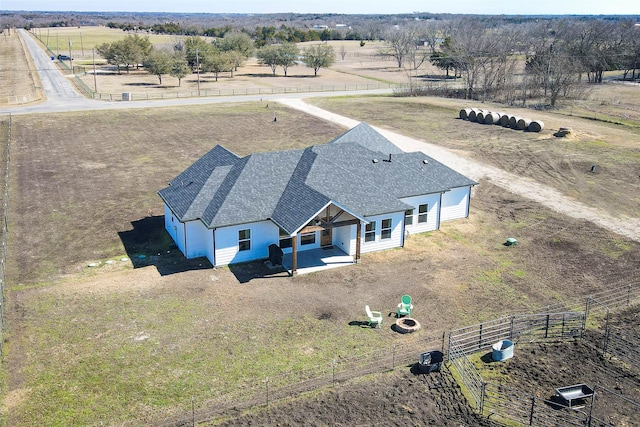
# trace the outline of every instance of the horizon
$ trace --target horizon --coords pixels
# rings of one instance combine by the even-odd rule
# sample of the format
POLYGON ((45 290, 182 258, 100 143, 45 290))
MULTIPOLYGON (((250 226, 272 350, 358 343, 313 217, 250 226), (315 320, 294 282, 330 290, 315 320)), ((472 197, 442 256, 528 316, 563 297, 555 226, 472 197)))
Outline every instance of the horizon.
POLYGON ((610 15, 631 16, 640 14, 640 2, 630 2, 626 0, 610 0, 605 2, 593 0, 540 0, 532 4, 506 4, 501 0, 486 0, 482 2, 463 0, 453 3, 427 1, 401 0, 390 2, 382 0, 357 1, 328 0, 316 3, 311 3, 289 0, 282 0, 278 2, 263 0, 226 0, 211 2, 200 0, 184 0, 179 2, 148 0, 140 0, 133 2, 126 0, 99 1, 91 3, 89 8, 87 1, 73 0, 3 0, 2 12, 114 13, 221 14, 235 14, 252 15, 287 13, 308 14, 391 15, 420 13, 425 14, 450 14, 510 16, 527 15, 585 15, 589 16, 610 15))

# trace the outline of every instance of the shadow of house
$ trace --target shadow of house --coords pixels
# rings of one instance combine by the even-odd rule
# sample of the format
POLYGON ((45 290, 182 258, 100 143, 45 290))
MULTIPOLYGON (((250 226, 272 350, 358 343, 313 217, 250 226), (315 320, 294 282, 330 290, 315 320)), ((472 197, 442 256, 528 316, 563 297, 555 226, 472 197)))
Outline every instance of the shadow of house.
POLYGON ((232 274, 235 276, 239 283, 247 283, 254 279, 277 278, 290 277, 289 273, 283 266, 271 266, 269 262, 262 260, 253 261, 235 264, 229 264, 228 267, 232 274))
POLYGON ((210 263, 205 257, 189 259, 185 258, 164 228, 164 216, 150 216, 131 222, 133 229, 119 232, 118 233, 127 254, 132 263, 134 268, 138 268, 150 266, 155 266, 162 276, 188 271, 213 268, 210 263))

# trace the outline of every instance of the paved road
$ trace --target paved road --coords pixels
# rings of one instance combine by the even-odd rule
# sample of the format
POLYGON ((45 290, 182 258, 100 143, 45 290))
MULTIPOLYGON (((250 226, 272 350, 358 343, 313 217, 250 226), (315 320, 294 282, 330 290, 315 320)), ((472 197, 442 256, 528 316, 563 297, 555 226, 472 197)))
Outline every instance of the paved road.
POLYGON ((391 89, 356 91, 297 93, 287 94, 231 96, 183 98, 143 101, 107 101, 88 99, 76 93, 73 86, 69 80, 72 76, 64 76, 58 69, 52 60, 27 31, 19 29, 19 34, 23 39, 31 56, 33 57, 47 100, 39 104, 1 109, 0 114, 10 113, 14 115, 95 110, 128 109, 220 103, 257 101, 264 101, 283 98, 349 96, 368 94, 383 94, 392 93, 391 89))
MULTIPOLYGON (((272 100, 349 128, 356 126, 358 121, 307 104, 300 98, 326 96, 360 95, 364 93, 389 93, 391 90, 339 92, 328 92, 297 94, 256 95, 225 97, 189 98, 150 101, 112 102, 86 99, 76 93, 67 78, 63 77, 53 62, 26 31, 19 30, 34 60, 48 101, 33 106, 19 107, 8 110, 13 114, 28 114, 70 111, 134 108, 146 108, 168 106, 272 100)), ((529 179, 514 175, 505 171, 470 160, 455 154, 442 147, 378 128, 377 130, 405 151, 421 151, 452 168, 476 180, 486 179, 507 190, 540 203, 558 212, 575 218, 588 220, 602 227, 640 242, 640 218, 616 218, 606 212, 590 207, 569 198, 557 190, 529 179)))

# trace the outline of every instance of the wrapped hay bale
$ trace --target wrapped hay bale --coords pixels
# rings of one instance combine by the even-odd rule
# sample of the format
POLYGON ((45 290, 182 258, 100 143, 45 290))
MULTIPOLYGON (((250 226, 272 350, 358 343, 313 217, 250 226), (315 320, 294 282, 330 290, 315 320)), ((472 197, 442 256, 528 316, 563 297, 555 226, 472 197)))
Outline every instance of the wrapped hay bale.
POLYGON ((510 116, 509 121, 509 127, 513 129, 517 129, 517 125, 518 121, 522 118, 515 116, 510 116))
POLYGON ((544 128, 544 124, 542 121, 538 120, 535 120, 531 122, 528 128, 529 131, 534 132, 541 132, 544 128))
POLYGON ((500 120, 500 113, 492 112, 490 112, 485 115, 485 124, 499 124, 500 120))
POLYGON ((504 127, 508 127, 509 125, 509 121, 512 116, 505 113, 505 114, 502 115, 500 119, 500 125, 504 127))
POLYGON ((480 109, 475 108, 471 108, 471 112, 468 115, 468 117, 469 121, 474 122, 478 121, 477 120, 477 113, 481 111, 480 109))
POLYGON ((487 114, 488 113, 484 110, 480 110, 476 115, 477 122, 483 124, 485 123, 485 114, 487 114))
POLYGON ((459 118, 464 120, 468 120, 469 116, 469 115, 472 110, 471 108, 463 108, 465 109, 461 109, 459 113, 459 118))
POLYGON ((517 129, 520 130, 528 130, 529 125, 531 124, 531 119, 521 118, 517 121, 517 129))

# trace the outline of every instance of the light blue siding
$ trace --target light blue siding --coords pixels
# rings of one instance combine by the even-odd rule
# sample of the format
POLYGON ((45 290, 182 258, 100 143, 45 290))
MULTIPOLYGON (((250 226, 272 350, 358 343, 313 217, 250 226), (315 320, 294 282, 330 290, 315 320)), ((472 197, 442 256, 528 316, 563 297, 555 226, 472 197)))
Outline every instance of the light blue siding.
POLYGON ((165 229, 169 234, 172 238, 179 250, 184 254, 185 252, 185 228, 184 223, 179 222, 179 221, 173 214, 173 213, 165 203, 164 207, 165 229))
POLYGON ((402 246, 403 244, 403 230, 404 212, 396 212, 398 213, 393 213, 370 217, 365 218, 369 221, 376 221, 375 237, 375 241, 366 242, 366 224, 361 224, 361 253, 365 253, 379 251, 402 246), (391 237, 386 239, 381 239, 382 223, 383 219, 391 219, 391 237))
POLYGON ((467 218, 469 214, 469 204, 471 187, 460 187, 444 193, 442 197, 441 221, 448 221, 458 219, 467 218))
POLYGON ((188 259, 206 256, 208 252, 207 247, 211 239, 207 239, 207 236, 213 232, 206 228, 204 224, 199 220, 185 222, 186 238, 187 243, 186 246, 186 253, 185 255, 188 259))
POLYGON ((405 198, 401 199, 404 202, 413 206, 414 210, 412 218, 413 220, 411 225, 405 226, 405 230, 410 234, 412 234, 429 231, 433 231, 439 229, 440 215, 440 193, 434 194, 405 198), (419 205, 428 204, 427 218, 427 222, 419 223, 418 221, 419 205))
POLYGON ((218 266, 228 265, 228 264, 268 258, 268 246, 274 243, 279 244, 279 229, 272 221, 262 221, 253 223, 215 229, 215 265, 218 266), (250 237, 251 245, 250 250, 243 251, 239 251, 238 231, 247 229, 250 230, 251 239, 250 237))

